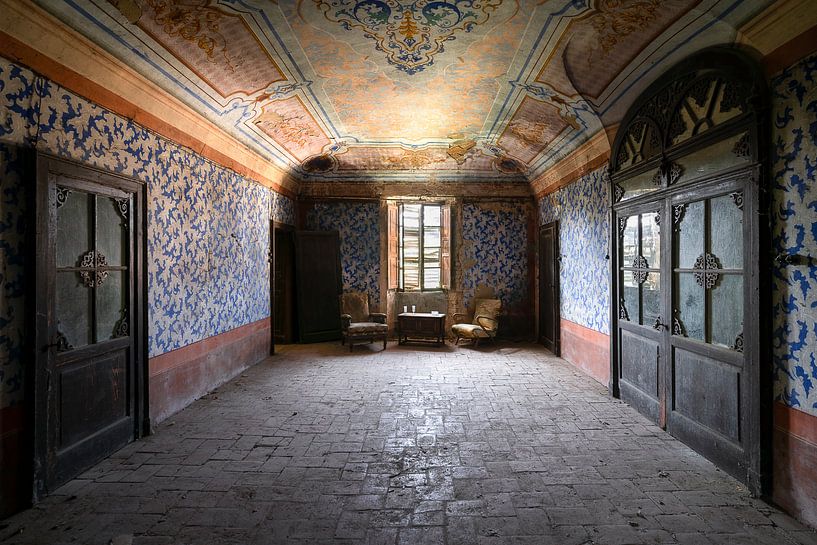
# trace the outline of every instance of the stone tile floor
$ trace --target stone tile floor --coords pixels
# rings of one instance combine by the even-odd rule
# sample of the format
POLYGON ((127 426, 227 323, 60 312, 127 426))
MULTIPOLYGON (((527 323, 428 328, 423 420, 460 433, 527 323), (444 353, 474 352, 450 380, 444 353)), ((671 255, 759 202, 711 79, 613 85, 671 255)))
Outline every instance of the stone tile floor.
POLYGON ((742 486, 625 405, 607 396, 606 389, 537 346, 415 348, 391 346, 384 353, 364 345, 351 354, 337 343, 288 347, 159 426, 152 436, 133 443, 56 492, 39 505, 4 522, 0 534, 3 544, 279 544, 582 544, 780 544, 817 543, 816 535, 771 506, 750 496, 742 486))

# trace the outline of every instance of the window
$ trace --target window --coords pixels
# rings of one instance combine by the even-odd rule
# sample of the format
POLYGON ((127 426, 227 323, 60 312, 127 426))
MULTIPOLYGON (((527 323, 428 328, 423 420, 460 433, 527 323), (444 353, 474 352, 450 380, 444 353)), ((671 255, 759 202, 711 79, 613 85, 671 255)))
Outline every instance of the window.
POLYGON ((449 209, 444 204, 402 203, 397 206, 397 247, 396 266, 392 269, 396 273, 397 287, 402 290, 411 291, 438 290, 448 287, 449 245, 448 239, 449 209))

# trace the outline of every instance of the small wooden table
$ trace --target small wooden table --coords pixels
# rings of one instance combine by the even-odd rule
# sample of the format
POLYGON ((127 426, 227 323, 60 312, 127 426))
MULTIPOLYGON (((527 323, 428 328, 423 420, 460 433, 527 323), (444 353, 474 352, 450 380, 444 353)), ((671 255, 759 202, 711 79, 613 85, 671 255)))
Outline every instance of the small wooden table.
POLYGON ((401 345, 407 342, 432 342, 438 345, 444 344, 445 340, 445 322, 446 314, 420 313, 407 312, 398 314, 397 319, 397 325, 398 343, 401 345))

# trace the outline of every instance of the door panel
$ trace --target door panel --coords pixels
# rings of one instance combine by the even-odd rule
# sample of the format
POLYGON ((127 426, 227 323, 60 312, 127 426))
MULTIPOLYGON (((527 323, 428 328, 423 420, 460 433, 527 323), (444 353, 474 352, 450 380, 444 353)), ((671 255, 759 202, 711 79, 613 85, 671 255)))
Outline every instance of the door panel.
POLYGON ((141 248, 140 231, 142 190, 139 184, 59 161, 40 158, 38 178, 37 298, 35 400, 35 498, 49 492, 133 439, 139 434, 145 395, 142 387, 144 364, 140 339, 142 307, 138 298, 141 261, 137 256, 141 248))
MULTIPOLYGON (((705 428, 721 435, 733 441, 740 441, 740 376, 739 369, 715 359, 676 347, 674 351, 673 378, 674 388, 674 400, 673 411, 678 413, 698 423, 705 428)), ((670 420, 669 427, 674 424, 670 420)))
POLYGON ((662 382, 664 349, 661 328, 656 325, 662 322, 663 308, 661 286, 662 247, 659 209, 656 204, 646 208, 635 208, 623 211, 618 215, 619 235, 618 278, 620 299, 618 307, 619 347, 619 385, 622 397, 654 422, 663 423, 663 401, 665 397, 662 382))
POLYGON ((97 358, 81 360, 77 363, 58 366, 59 385, 58 400, 60 406, 58 412, 61 419, 58 425, 59 432, 57 449, 61 450, 68 448, 91 435, 128 416, 128 385, 126 381, 128 364, 127 358, 121 350, 97 358))
POLYGON ((716 188, 693 199, 676 196, 672 202, 674 225, 672 269, 674 281, 672 300, 673 324, 669 341, 672 354, 672 386, 667 418, 667 431, 695 445, 696 450, 719 462, 728 472, 736 475, 745 474, 746 447, 743 427, 747 412, 745 396, 749 390, 744 371, 745 361, 742 353, 744 318, 744 246, 750 242, 744 230, 743 188, 732 186, 738 191, 722 192, 716 188))
POLYGON ((558 222, 552 222, 542 227, 540 231, 539 267, 540 281, 539 289, 540 341, 545 347, 556 355, 560 355, 560 304, 559 265, 558 222))
POLYGON ((341 339, 341 326, 339 297, 342 285, 340 263, 340 247, 338 232, 297 231, 295 238, 297 309, 300 341, 306 343, 341 339))
POLYGON ((658 343, 641 335, 622 329, 620 336, 621 357, 620 378, 620 385, 623 398, 634 406, 643 414, 652 420, 657 422, 659 418, 659 365, 660 349, 658 343))

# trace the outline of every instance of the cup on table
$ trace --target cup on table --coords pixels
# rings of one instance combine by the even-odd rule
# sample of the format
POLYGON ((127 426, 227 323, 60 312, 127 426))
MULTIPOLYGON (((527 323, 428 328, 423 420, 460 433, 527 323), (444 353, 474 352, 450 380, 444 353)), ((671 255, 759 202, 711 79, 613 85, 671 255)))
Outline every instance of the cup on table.
POLYGON ((408 312, 408 308, 405 304, 403 307, 403 311, 404 313, 408 312))
POLYGON ((411 308, 412 309, 411 312, 414 313, 416 312, 416 305, 412 305, 411 308))

